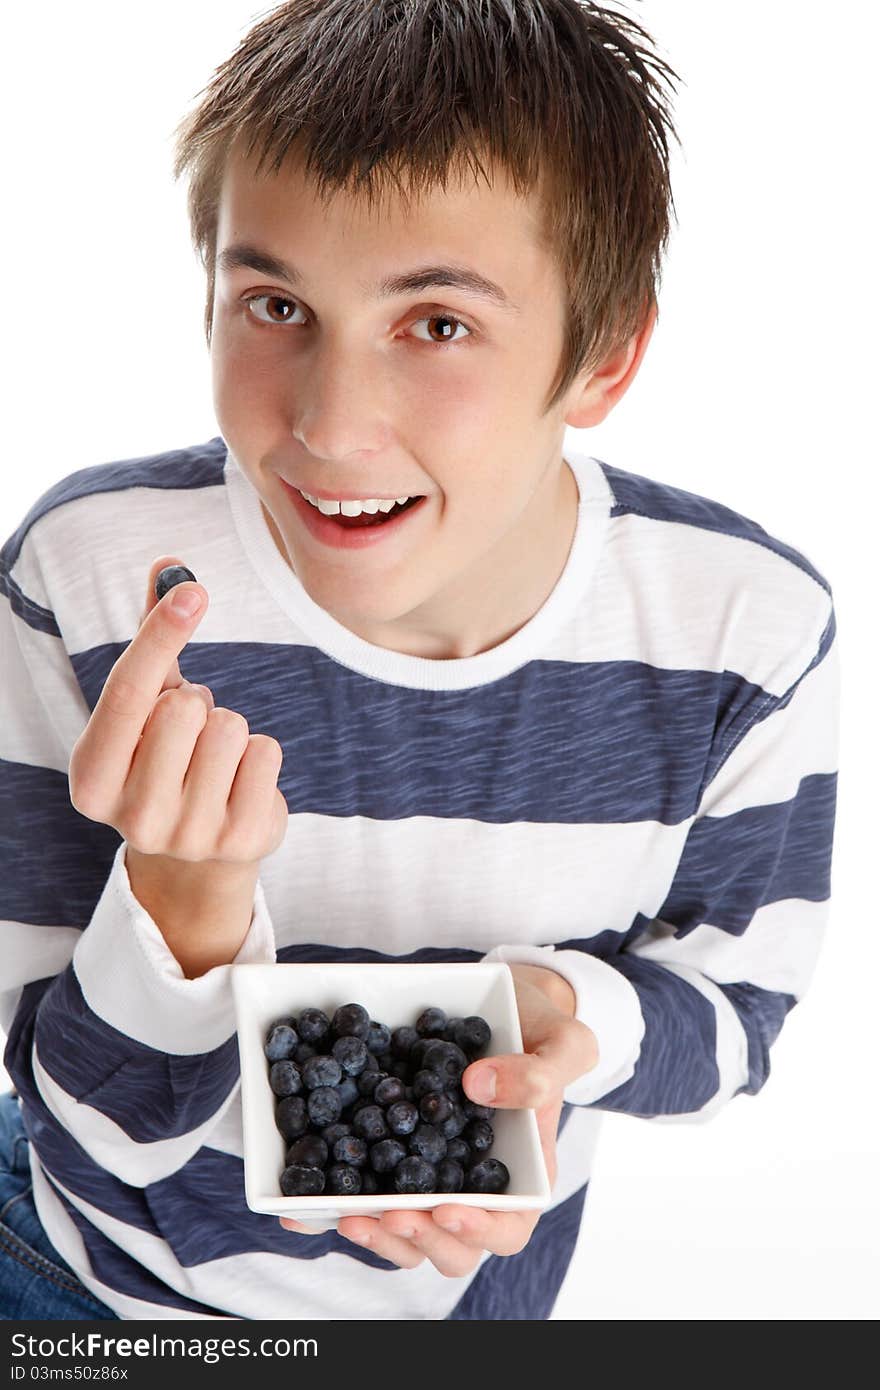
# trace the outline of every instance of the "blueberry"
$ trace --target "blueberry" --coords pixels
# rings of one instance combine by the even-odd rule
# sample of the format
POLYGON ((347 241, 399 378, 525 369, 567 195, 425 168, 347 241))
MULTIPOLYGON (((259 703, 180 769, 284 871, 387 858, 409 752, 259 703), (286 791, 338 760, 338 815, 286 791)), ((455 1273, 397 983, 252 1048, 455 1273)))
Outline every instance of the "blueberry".
POLYGON ((430 1037, 419 1037, 416 1042, 411 1048, 408 1059, 414 1072, 422 1068, 424 1064, 423 1060, 425 1052, 430 1043, 438 1039, 430 1037))
POLYGON ((183 582, 192 581, 197 582, 194 574, 186 566, 170 565, 163 568, 156 577, 154 584, 154 591, 159 602, 171 588, 183 582))
POLYGON ((379 1184, 375 1173, 368 1168, 361 1170, 362 1183, 361 1195, 374 1195, 378 1193, 379 1189, 379 1184))
POLYGON ((413 1027, 402 1026, 393 1030, 391 1034, 391 1049, 393 1057, 399 1060, 407 1058, 412 1047, 418 1040, 418 1035, 413 1027))
POLYGON ((295 1050, 299 1042, 298 1036, 294 1029, 287 1023, 281 1023, 274 1026, 267 1035, 264 1045, 264 1055, 268 1061, 275 1062, 294 1058, 295 1050))
POLYGON ((437 1192, 457 1192, 462 1190, 465 1175, 463 1167, 459 1162, 447 1157, 438 1164, 437 1171, 437 1192))
POLYGON ((375 1053, 376 1070, 377 1069, 389 1074, 391 1066, 394 1060, 395 1060, 390 1048, 375 1053))
POLYGON ((310 1090, 320 1087, 336 1086, 342 1080, 342 1068, 334 1056, 319 1054, 305 1062, 302 1071, 302 1079, 306 1088, 310 1090))
POLYGON ((443 1035, 444 1040, 456 1042, 455 1032, 458 1027, 465 1021, 460 1017, 449 1017, 443 1035))
POLYGON ((459 1084, 462 1073, 468 1065, 468 1057, 456 1044, 434 1039, 429 1043, 423 1054, 423 1065, 426 1069, 438 1071, 443 1077, 446 1086, 459 1084))
POLYGON ((373 1092, 373 1098, 376 1104, 387 1106, 403 1099, 405 1088, 402 1079, 390 1075, 378 1083, 373 1092))
POLYGON ((451 1114, 446 1118, 438 1123, 438 1127, 448 1141, 461 1135, 467 1127, 467 1117, 459 1102, 453 1096, 451 1114))
POLYGON ((402 1059, 392 1060, 390 1067, 390 1071, 391 1075, 405 1082, 409 1077, 411 1068, 408 1060, 402 1059))
POLYGON ((269 1070, 269 1085, 277 1097, 296 1096, 302 1089, 302 1079, 299 1069, 293 1061, 287 1060, 273 1062, 269 1070))
POLYGON ((297 1030, 301 1039, 308 1043, 315 1043, 324 1038, 330 1028, 330 1022, 327 1016, 322 1010, 315 1008, 306 1008, 301 1013, 296 1023, 297 1030))
POLYGON ((492 1108, 488 1106, 479 1105, 465 1096, 461 1103, 465 1114, 470 1119, 490 1120, 494 1112, 492 1108))
POLYGON ((387 1074, 385 1071, 371 1069, 362 1071, 357 1079, 357 1086, 360 1095, 366 1097, 372 1096, 378 1082, 384 1079, 387 1074))
POLYGON ((309 1043, 301 1041, 295 1050, 294 1055, 294 1059, 300 1066, 317 1054, 317 1049, 309 1043))
POLYGON ((474 1152, 480 1155, 487 1153, 494 1141, 494 1132, 491 1124, 485 1120, 474 1119, 468 1122, 463 1132, 463 1137, 474 1152))
POLYGON ((280 1178, 281 1192, 286 1196, 315 1195, 319 1194, 324 1190, 325 1176, 321 1169, 302 1164, 292 1164, 284 1169, 280 1178))
POLYGON ((376 1105, 370 1104, 359 1110, 353 1119, 353 1128, 355 1133, 369 1142, 385 1138, 389 1134, 382 1109, 376 1105))
POLYGON ((344 1076, 336 1089, 338 1089, 342 1103, 344 1109, 352 1104, 360 1098, 360 1093, 358 1089, 356 1077, 348 1076, 344 1076))
POLYGON ((275 1108, 275 1115, 276 1125, 281 1134, 289 1141, 296 1139, 306 1132, 308 1125, 306 1106, 304 1099, 300 1096, 288 1096, 278 1102, 275 1108))
POLYGON ((326 1165, 329 1154, 328 1145, 323 1138, 315 1134, 307 1133, 293 1143, 288 1150, 286 1158, 286 1165, 299 1164, 311 1167, 322 1168, 326 1165))
POLYGON ((470 1147, 465 1140, 459 1137, 454 1137, 447 1140, 447 1158, 456 1161, 465 1169, 469 1168, 474 1162, 470 1147))
POLYGON ((332 1152, 335 1161, 358 1168, 363 1167, 367 1162, 369 1151, 365 1140, 353 1134, 346 1134, 338 1138, 333 1146, 332 1152))
POLYGON ((347 1075, 356 1076, 363 1072, 366 1066, 368 1054, 366 1045, 361 1039, 354 1036, 347 1035, 339 1038, 334 1042, 331 1053, 347 1075))
POLYGON ((466 1175, 466 1190, 481 1193, 500 1193, 506 1190, 510 1180, 509 1170, 500 1160, 493 1158, 485 1158, 468 1169, 466 1175))
POLYGON ((327 1144, 329 1149, 333 1150, 337 1140, 352 1133, 352 1128, 350 1124, 339 1121, 337 1121, 321 1129, 321 1136, 327 1144))
POLYGON ((453 1041, 473 1059, 486 1048, 491 1038, 491 1029, 485 1019, 479 1016, 470 1016, 463 1019, 454 1032, 453 1041))
POLYGON ((439 1129, 430 1124, 420 1123, 409 1137, 408 1145, 410 1154, 424 1158, 432 1164, 436 1164, 446 1156, 447 1143, 445 1138, 439 1129))
POLYGON ((421 1038, 442 1036, 447 1025, 447 1015, 442 1009, 435 1007, 429 1007, 420 1014, 415 1023, 415 1029, 421 1038))
POLYGON ((349 1003, 338 1008, 334 1014, 332 1022, 332 1027, 337 1038, 344 1036, 353 1036, 365 1041, 369 1034, 370 1019, 367 1010, 362 1006, 356 1003, 349 1003))
POLYGON ((320 1086, 310 1092, 307 1105, 309 1118, 313 1125, 321 1128, 336 1122, 340 1117, 342 1110, 342 1102, 338 1089, 331 1086, 320 1086))
POLYGON ((329 1193, 341 1195, 356 1195, 361 1192, 362 1181, 360 1172, 357 1168, 343 1162, 339 1162, 328 1167, 326 1175, 326 1189, 329 1193))
POLYGON ((442 1091, 444 1087, 444 1079, 440 1072, 422 1069, 415 1072, 413 1079, 413 1085, 414 1099, 418 1100, 429 1093, 442 1091))
POLYGON ((394 1187, 398 1193, 429 1193, 436 1190, 436 1170, 433 1164, 421 1156, 411 1155, 400 1162, 394 1170, 394 1187))
POLYGON ((386 1122, 393 1135, 408 1135, 413 1132, 419 1122, 419 1112, 412 1102, 405 1100, 400 1100, 388 1106, 386 1113, 386 1122))
POLYGON ((369 1154, 370 1163, 374 1172, 385 1173, 393 1171, 407 1156, 406 1146, 395 1138, 386 1138, 375 1143, 371 1146, 369 1154))
POLYGON ((385 1024, 371 1020, 367 1040, 367 1046, 371 1053, 375 1054, 390 1050, 391 1042, 391 1031, 385 1024))
POLYGON ((419 1112, 421 1119, 427 1123, 438 1124, 453 1114, 453 1102, 449 1094, 443 1091, 432 1091, 422 1097, 419 1106, 419 1112))

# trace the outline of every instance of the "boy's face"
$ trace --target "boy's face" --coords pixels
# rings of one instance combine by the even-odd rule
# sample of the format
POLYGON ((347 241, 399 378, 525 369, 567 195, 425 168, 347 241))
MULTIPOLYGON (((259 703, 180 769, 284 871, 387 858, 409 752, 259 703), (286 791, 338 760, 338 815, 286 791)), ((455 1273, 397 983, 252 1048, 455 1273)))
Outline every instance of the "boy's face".
POLYGON ((564 301, 561 277, 538 243, 537 202, 518 199, 503 173, 492 185, 452 182, 407 211, 397 195, 374 209, 341 194, 322 207, 293 157, 278 175, 255 176, 252 164, 233 151, 225 175, 220 204, 211 353, 216 417, 234 458, 257 492, 275 545, 313 600, 348 629, 378 646, 421 657, 456 659, 489 649, 516 632, 543 604, 563 571, 576 524, 577 487, 561 453, 566 417, 583 397, 585 377, 546 415, 541 414, 563 345, 564 301), (342 549, 317 539, 283 481, 331 497, 381 498, 424 495, 426 501, 369 545, 342 549), (502 288, 512 308, 446 285, 374 298, 377 282, 421 267, 454 264, 478 272, 502 288), (243 242, 298 268, 299 282, 244 267, 223 269, 221 252, 243 242))

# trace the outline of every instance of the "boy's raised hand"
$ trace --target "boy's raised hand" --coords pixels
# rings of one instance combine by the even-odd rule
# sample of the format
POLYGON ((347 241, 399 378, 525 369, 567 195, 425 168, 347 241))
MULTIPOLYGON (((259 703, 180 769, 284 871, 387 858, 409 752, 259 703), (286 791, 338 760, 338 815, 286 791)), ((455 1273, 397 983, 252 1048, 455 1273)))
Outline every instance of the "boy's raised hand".
POLYGON ((281 845, 288 827, 288 806, 276 783, 283 758, 281 745, 272 737, 250 733, 246 719, 232 709, 215 708, 211 690, 182 680, 177 659, 207 609, 208 593, 196 582, 177 585, 157 601, 154 588, 156 576, 166 565, 182 563, 173 556, 161 556, 151 565, 145 606, 137 633, 112 668, 88 723, 73 748, 69 769, 70 798, 75 809, 88 818, 114 827, 135 852, 191 863, 210 861, 243 865, 256 863, 281 845), (174 608, 175 597, 196 594, 202 606, 189 617, 174 608))
MULTIPOLYGON (((513 976, 525 1052, 477 1060, 464 1070, 461 1081, 467 1095, 478 1104, 490 1104, 498 1108, 534 1108, 551 1189, 557 1176, 556 1135, 565 1087, 599 1063, 598 1045, 593 1031, 574 1017, 575 995, 566 981, 557 972, 515 963, 509 967, 513 976), (481 1085, 489 1072, 494 1072, 494 1099, 481 1085)), ((540 1217, 539 1211, 503 1212, 456 1204, 454 1193, 431 1211, 388 1210, 379 1217, 346 1217, 338 1222, 338 1233, 403 1268, 414 1268, 427 1258, 445 1276, 460 1277, 473 1271, 486 1251, 503 1256, 516 1254, 526 1246, 540 1217)), ((280 1218, 282 1226, 298 1233, 306 1229, 290 1218, 280 1218)))

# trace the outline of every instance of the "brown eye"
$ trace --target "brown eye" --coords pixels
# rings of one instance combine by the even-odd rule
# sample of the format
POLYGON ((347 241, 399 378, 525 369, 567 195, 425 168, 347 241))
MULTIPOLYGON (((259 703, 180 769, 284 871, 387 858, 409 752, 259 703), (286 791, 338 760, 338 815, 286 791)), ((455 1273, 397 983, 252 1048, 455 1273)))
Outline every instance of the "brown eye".
POLYGON ((286 306, 288 310, 286 317, 275 317, 275 311, 273 310, 268 320, 258 315, 253 315, 261 322, 285 323, 290 321, 292 313, 298 308, 294 301, 282 296, 269 294, 250 295, 245 301, 249 308, 253 304, 264 301, 267 305, 286 306))
POLYGON ((463 329, 466 336, 471 336, 471 331, 464 322, 452 315, 444 313, 436 313, 415 321, 428 325, 429 339, 419 339, 437 346, 457 346, 459 342, 465 342, 465 337, 456 338, 455 335, 459 329, 463 329))

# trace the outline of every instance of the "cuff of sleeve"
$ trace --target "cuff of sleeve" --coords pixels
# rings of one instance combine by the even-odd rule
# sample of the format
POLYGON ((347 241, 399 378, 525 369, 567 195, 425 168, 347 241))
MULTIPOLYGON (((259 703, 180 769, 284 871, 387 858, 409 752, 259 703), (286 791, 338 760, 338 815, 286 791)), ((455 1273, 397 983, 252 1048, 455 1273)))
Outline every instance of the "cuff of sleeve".
POLYGON ((223 1044, 236 1029, 230 978, 231 965, 248 963, 276 963, 274 933, 261 883, 257 881, 251 925, 233 963, 215 966, 197 979, 187 979, 154 921, 133 894, 124 860, 126 841, 122 839, 105 886, 91 920, 74 949, 72 965, 89 1008, 121 1033, 161 1052, 188 1055, 208 1052, 223 1044))
POLYGON ((511 945, 496 947, 482 958, 487 961, 528 964, 556 971, 568 981, 576 995, 575 1018, 591 1029, 596 1037, 599 1051, 598 1065, 568 1085, 563 1093, 564 1102, 577 1105, 591 1104, 632 1078, 646 1028, 637 992, 629 980, 605 961, 580 950, 558 950, 552 946, 511 945))

